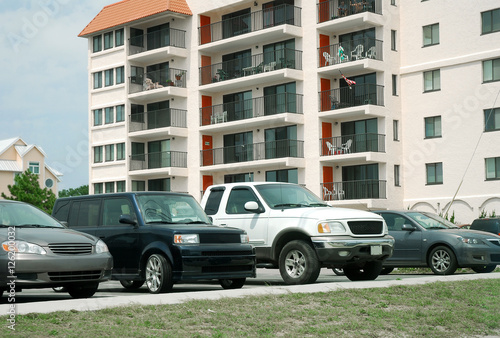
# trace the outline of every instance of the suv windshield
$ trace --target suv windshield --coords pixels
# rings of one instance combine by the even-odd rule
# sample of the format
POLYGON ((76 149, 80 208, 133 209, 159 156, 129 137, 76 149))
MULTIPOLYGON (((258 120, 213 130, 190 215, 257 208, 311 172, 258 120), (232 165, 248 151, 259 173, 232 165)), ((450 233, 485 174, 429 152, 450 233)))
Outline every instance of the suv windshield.
POLYGON ((407 216, 411 218, 423 227, 427 229, 447 229, 458 228, 457 226, 441 217, 437 215, 429 213, 415 212, 407 212, 407 216))
POLYGON ((38 228, 46 227, 51 228, 55 227, 60 228, 65 228, 59 222, 44 212, 28 204, 20 203, 0 203, 0 227, 40 227, 38 228))
POLYGON ((149 195, 140 195, 136 197, 145 223, 166 223, 191 224, 195 223, 206 224, 210 223, 204 211, 194 199, 193 197, 186 195, 166 195, 160 194, 156 195, 153 194, 149 195))
POLYGON ((281 184, 270 184, 256 185, 255 187, 267 204, 272 208, 293 208, 304 207, 327 206, 323 201, 311 192, 303 187, 298 185, 288 184, 281 184))

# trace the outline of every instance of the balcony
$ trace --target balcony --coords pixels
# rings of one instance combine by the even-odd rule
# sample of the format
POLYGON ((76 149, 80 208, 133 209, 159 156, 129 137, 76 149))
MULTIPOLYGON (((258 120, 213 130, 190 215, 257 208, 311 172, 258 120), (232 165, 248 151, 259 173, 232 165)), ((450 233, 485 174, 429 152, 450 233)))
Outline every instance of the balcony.
POLYGON ((187 111, 178 109, 168 108, 169 109, 164 109, 135 114, 130 115, 129 127, 130 136, 136 138, 150 138, 156 136, 164 135, 187 136, 187 130, 183 130, 187 127, 187 111))
POLYGON ((145 154, 135 154, 131 155, 130 159, 129 170, 132 171, 148 170, 164 168, 187 168, 187 152, 171 151, 163 151, 165 152, 160 152, 145 154))
POLYGON ((329 0, 317 4, 317 22, 323 30, 326 30, 331 32, 355 29, 359 30, 366 29, 366 28, 384 25, 381 19, 382 9, 382 0, 329 0))
POLYGON ((335 111, 346 108, 367 105, 371 105, 384 106, 384 86, 373 84, 363 84, 359 85, 353 85, 350 87, 343 87, 325 91, 319 92, 319 104, 320 112, 327 111, 335 111))
POLYGON ((186 57, 189 55, 185 45, 186 37, 186 31, 170 28, 129 38, 129 60, 132 60, 149 64, 153 64, 165 59, 167 55, 171 56, 186 57))
MULTIPOLYGON (((271 95, 240 101, 232 102, 206 107, 200 108, 200 126, 213 125, 220 125, 221 123, 251 119, 258 117, 278 115, 284 113, 303 114, 303 95, 292 93, 282 93, 271 95)), ((252 123, 250 120, 246 123, 252 123)))
POLYGON ((152 102, 156 100, 165 99, 172 96, 187 97, 186 82, 186 71, 178 69, 168 68, 169 69, 155 71, 142 74, 138 74, 130 77, 129 92, 129 98, 141 102, 149 101, 152 102))
POLYGON ((285 4, 272 7, 207 25, 199 27, 198 31, 200 50, 206 51, 219 50, 221 45, 226 43, 230 43, 232 48, 238 48, 259 43, 265 40, 283 39, 284 36, 297 37, 301 37, 301 8, 291 5, 285 4), (254 32, 259 32, 256 34, 249 34, 254 32))
POLYGON ((341 64, 343 68, 347 66, 349 62, 358 61, 365 59, 383 61, 383 41, 370 38, 366 38, 362 39, 358 39, 345 42, 339 44, 335 44, 318 48, 318 68, 341 64))
POLYGON ((287 139, 281 140, 244 145, 240 145, 206 150, 201 150, 201 166, 210 166, 214 165, 247 162, 251 161, 266 160, 289 157, 300 158, 304 158, 304 152, 303 141, 287 139))
POLYGON ((367 133, 365 134, 361 134, 345 135, 320 139, 321 147, 320 152, 321 156, 325 156, 349 154, 365 152, 378 152, 385 153, 385 135, 372 133, 367 133))
POLYGON ((365 199, 386 199, 386 180, 356 180, 354 181, 347 181, 323 183, 321 186, 322 195, 324 201, 356 200, 365 199))

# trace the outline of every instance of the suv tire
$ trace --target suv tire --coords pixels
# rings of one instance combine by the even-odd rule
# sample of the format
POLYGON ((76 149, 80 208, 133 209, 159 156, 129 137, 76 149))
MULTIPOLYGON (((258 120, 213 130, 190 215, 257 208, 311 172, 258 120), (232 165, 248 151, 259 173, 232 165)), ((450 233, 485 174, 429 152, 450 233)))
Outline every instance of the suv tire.
POLYGON ((479 267, 472 267, 471 269, 477 273, 489 273, 495 270, 496 266, 496 265, 492 264, 494 265, 486 265, 479 267))
POLYGON ((131 290, 139 289, 143 284, 144 286, 145 281, 126 280, 120 280, 121 285, 126 289, 131 290))
POLYGON ((246 281, 246 278, 239 278, 237 279, 220 279, 219 282, 221 286, 225 289, 238 289, 243 287, 246 281))
POLYGON ((295 240, 286 244, 281 251, 279 258, 279 267, 280 273, 285 283, 289 285, 293 285, 314 283, 318 278, 320 271, 320 266, 315 252, 311 245, 304 241, 299 240, 295 240))
POLYGON ((150 293, 155 294, 168 292, 172 289, 173 285, 172 274, 172 269, 169 263, 163 255, 159 254, 152 254, 148 259, 146 264, 145 275, 145 279, 146 285, 150 293))
POLYGON ((76 299, 87 298, 89 298, 93 296, 96 292, 98 288, 99 284, 100 283, 89 283, 85 284, 67 285, 66 289, 70 296, 76 299))

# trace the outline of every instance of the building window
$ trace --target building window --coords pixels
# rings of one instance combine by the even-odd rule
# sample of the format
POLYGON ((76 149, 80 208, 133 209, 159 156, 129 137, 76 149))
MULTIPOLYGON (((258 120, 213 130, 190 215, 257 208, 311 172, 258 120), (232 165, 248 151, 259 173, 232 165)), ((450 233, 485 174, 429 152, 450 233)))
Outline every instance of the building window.
POLYGON ((102 125, 102 109, 97 109, 93 111, 94 122, 94 126, 101 125, 102 125))
POLYGON ((396 39, 396 32, 395 30, 391 30, 391 50, 395 51, 397 50, 396 39))
POLYGON ((103 192, 103 183, 95 183, 94 186, 94 194, 102 194, 103 192))
POLYGON ((124 28, 115 31, 115 46, 120 46, 124 45, 124 28))
POLYGON ((109 32, 104 34, 104 50, 108 49, 113 48, 113 32, 109 32))
POLYGON ((124 116, 124 112, 125 108, 124 105, 118 105, 120 106, 116 106, 116 122, 120 122, 124 121, 125 117, 124 116))
POLYGON ((103 161, 103 147, 101 146, 97 146, 95 147, 94 148, 94 163, 99 163, 103 161))
POLYGON ((119 84, 124 83, 124 66, 116 68, 116 84, 119 84))
POLYGON ((124 160, 125 158, 125 143, 118 143, 120 144, 116 144, 116 153, 117 151, 116 158, 118 160, 124 160))
POLYGON ((93 87, 94 89, 101 88, 102 86, 102 72, 97 72, 93 74, 93 87))
POLYGON ((486 158, 485 161, 486 176, 486 180, 496 180, 500 179, 500 157, 497 157, 493 158, 486 158))
POLYGON ((286 169, 282 170, 266 171, 266 181, 269 182, 283 182, 294 183, 298 184, 298 169, 286 169))
POLYGON ((397 6, 396 5, 396 0, 391 0, 391 5, 397 6))
POLYGON ((170 191, 170 179, 168 178, 163 178, 161 179, 156 179, 148 180, 148 191, 170 191))
POLYGON ((102 36, 100 35, 93 37, 93 53, 98 52, 102 50, 102 36))
POLYGON ((399 187, 400 185, 400 165, 394 165, 394 185, 399 187))
POLYGON ((144 68, 141 67, 131 66, 130 81, 131 83, 143 85, 143 82, 144 68))
POLYGON ((494 10, 488 11, 481 13, 482 25, 482 34, 486 34, 500 31, 500 9, 496 9, 494 10))
POLYGON ((426 164, 426 171, 427 183, 428 185, 441 184, 443 183, 443 172, 442 163, 428 163, 430 164, 426 164))
POLYGON ((397 120, 393 120, 393 140, 395 141, 399 141, 399 121, 397 120))
POLYGON ((105 193, 114 193, 114 182, 106 182, 105 185, 105 193))
POLYGON ((114 77, 114 71, 113 69, 109 69, 104 71, 105 75, 105 86, 112 86, 114 84, 114 80, 113 75, 114 77))
POLYGON ((392 94, 393 96, 397 96, 397 75, 394 75, 393 73, 392 78, 392 94))
POLYGON ((109 107, 105 108, 105 124, 109 124, 114 122, 114 107, 109 107))
POLYGON ((427 46, 439 44, 439 24, 431 24, 433 25, 424 26, 423 29, 423 47, 427 46))
POLYGON ((424 72, 424 92, 427 92, 440 90, 440 70, 432 70, 434 71, 430 71, 424 72))
POLYGON ((500 79, 500 59, 492 59, 494 60, 489 60, 483 61, 483 82, 488 82, 499 81, 500 79))
POLYGON ((126 191, 125 186, 125 181, 117 181, 116 184, 116 192, 124 192, 126 191))
POLYGON ((500 108, 493 108, 495 109, 490 109, 484 110, 485 131, 491 131, 500 130, 500 108))
POLYGON ((145 191, 145 181, 132 181, 132 191, 145 191))
POLYGON ((428 117, 424 119, 425 123, 425 138, 433 138, 440 137, 442 136, 441 127, 441 116, 436 116, 432 117, 428 117))
POLYGON ((254 180, 254 174, 252 173, 238 173, 240 174, 236 174, 224 175, 224 183, 229 183, 248 182, 253 182, 254 180))
POLYGON ((36 174, 40 174, 40 163, 38 162, 29 162, 29 169, 32 173, 36 174))
POLYGON ((54 181, 52 179, 48 178, 47 180, 46 178, 45 185, 48 188, 52 188, 54 184, 54 181))
POLYGON ((106 145, 105 148, 105 162, 114 161, 114 149, 115 145, 113 144, 109 145, 106 145))

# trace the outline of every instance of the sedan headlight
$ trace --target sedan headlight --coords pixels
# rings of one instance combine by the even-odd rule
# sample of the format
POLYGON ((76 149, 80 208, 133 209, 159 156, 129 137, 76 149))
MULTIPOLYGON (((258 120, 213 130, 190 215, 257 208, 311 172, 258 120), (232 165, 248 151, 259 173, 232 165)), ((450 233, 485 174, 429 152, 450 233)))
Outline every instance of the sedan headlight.
POLYGON ((95 246, 95 250, 97 254, 102 253, 109 252, 109 250, 107 246, 102 240, 98 240, 98 241, 95 246))
POLYGON ((11 252, 24 253, 44 255, 47 253, 44 248, 36 244, 31 243, 23 241, 6 241, 2 243, 2 247, 4 251, 11 252))
POLYGON ((240 234, 241 243, 244 244, 248 244, 249 242, 249 237, 245 232, 244 234, 240 234))
POLYGON ((483 244, 483 242, 479 239, 475 238, 459 237, 459 240, 466 244, 483 244))
POLYGON ((177 234, 179 235, 174 235, 174 243, 177 244, 198 244, 200 243, 198 234, 177 234))
POLYGON ((341 234, 346 233, 346 230, 343 224, 339 222, 321 222, 319 223, 318 224, 318 232, 320 233, 341 234))

